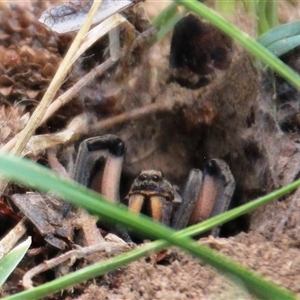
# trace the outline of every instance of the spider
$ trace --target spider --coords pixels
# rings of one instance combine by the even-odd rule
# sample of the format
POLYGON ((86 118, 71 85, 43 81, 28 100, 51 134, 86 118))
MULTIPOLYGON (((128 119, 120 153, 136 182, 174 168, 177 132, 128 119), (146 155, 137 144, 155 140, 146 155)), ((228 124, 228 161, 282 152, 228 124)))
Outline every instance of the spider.
MULTIPOLYGON (((191 169, 181 197, 177 189, 163 176, 162 172, 155 170, 143 170, 133 182, 128 194, 125 199, 130 210, 136 213, 143 213, 151 217, 155 220, 178 230, 201 221, 225 211, 228 209, 235 187, 235 181, 227 164, 222 159, 210 159, 206 165, 203 172, 198 169, 191 169)), ((120 199, 119 190, 123 159, 125 154, 125 143, 116 135, 109 134, 101 136, 90 138, 83 141, 80 145, 74 171, 73 178, 78 182, 99 192, 112 202, 120 203, 120 199)), ((66 215, 70 209, 68 205, 64 210, 63 214, 66 215)), ((218 235, 218 228, 213 234, 218 235)))

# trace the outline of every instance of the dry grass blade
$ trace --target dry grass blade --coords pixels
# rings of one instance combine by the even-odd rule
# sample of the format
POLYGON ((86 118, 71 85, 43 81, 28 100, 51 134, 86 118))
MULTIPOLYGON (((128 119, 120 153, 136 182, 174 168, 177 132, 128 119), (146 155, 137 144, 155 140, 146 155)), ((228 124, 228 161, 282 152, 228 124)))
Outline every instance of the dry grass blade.
POLYGON ((34 112, 26 127, 24 129, 19 135, 19 138, 12 152, 15 154, 21 154, 26 144, 31 136, 35 130, 39 125, 42 118, 55 95, 66 76, 73 62, 74 64, 73 58, 79 47, 84 37, 87 33, 92 23, 93 18, 102 2, 100 1, 95 1, 92 6, 85 23, 79 31, 70 48, 67 53, 44 96, 34 112))
POLYGON ((98 25, 88 32, 77 51, 72 59, 71 63, 73 64, 84 52, 85 51, 99 39, 107 33, 118 26, 119 25, 124 22, 128 22, 125 18, 118 14, 115 14, 104 21, 100 24, 98 25))
MULTIPOLYGON (((40 125, 46 122, 56 111, 69 102, 73 99, 75 95, 79 92, 81 88, 90 83, 96 76, 100 76, 102 74, 108 69, 113 66, 115 62, 113 62, 110 58, 98 66, 93 69, 86 75, 75 84, 71 88, 61 95, 54 101, 49 105, 40 122, 40 125)), ((18 138, 18 134, 7 143, 1 148, 4 151, 10 151, 14 146, 18 138)))
POLYGON ((78 140, 79 136, 86 133, 88 128, 88 124, 89 120, 85 114, 83 114, 75 117, 68 125, 64 130, 55 133, 35 135, 31 137, 26 146, 26 147, 22 153, 22 155, 38 155, 38 153, 42 153, 46 149, 70 142, 78 140))
POLYGON ((25 218, 24 218, 4 237, 0 242, 0 259, 1 259, 8 253, 9 253, 20 239, 26 232, 25 222, 25 218))
MULTIPOLYGON (((41 121, 50 104, 67 74, 73 62, 74 64, 73 58, 81 44, 83 39, 89 30, 92 23, 94 17, 100 6, 103 1, 95 1, 92 6, 89 12, 85 22, 81 28, 78 33, 60 66, 50 84, 50 85, 26 126, 19 134, 12 152, 16 154, 20 155, 25 147, 30 138, 40 124, 41 121)), ((3 192, 7 185, 7 180, 1 178, 0 188, 3 192)))
MULTIPOLYGON (((44 123, 59 109, 66 104, 71 101, 78 92, 85 86, 89 84, 94 78, 103 74, 107 70, 113 66, 116 62, 127 55, 128 51, 124 50, 119 54, 119 59, 115 61, 109 58, 100 65, 94 68, 69 89, 49 105, 41 121, 40 120, 40 125, 44 123)), ((131 119, 138 118, 156 111, 166 110, 170 110, 169 104, 165 107, 167 105, 159 104, 152 105, 137 109, 131 112, 126 112, 119 115, 106 120, 101 121, 96 124, 92 127, 92 131, 95 130, 98 132, 99 128, 109 128, 117 124, 125 122, 131 119)), ((156 32, 155 28, 151 28, 138 36, 134 42, 130 50, 131 51, 140 45, 147 40, 152 38, 156 32)), ((15 136, 7 143, 1 149, 5 151, 10 151, 14 146, 18 137, 19 136, 15 136)), ((124 20, 118 17, 116 19, 121 21, 124 20)), ((91 36, 90 35, 94 29, 87 35, 91 36)))

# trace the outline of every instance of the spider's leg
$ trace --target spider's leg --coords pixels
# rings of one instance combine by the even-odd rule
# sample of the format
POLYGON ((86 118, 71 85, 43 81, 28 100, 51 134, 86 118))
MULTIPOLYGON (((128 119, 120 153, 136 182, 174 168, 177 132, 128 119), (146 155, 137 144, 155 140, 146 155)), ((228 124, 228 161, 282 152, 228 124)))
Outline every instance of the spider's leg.
POLYGON ((123 141, 118 137, 114 135, 107 135, 103 137, 108 137, 107 142, 105 140, 104 144, 106 148, 107 152, 106 161, 104 167, 101 184, 101 194, 105 196, 109 200, 116 203, 120 203, 120 197, 119 193, 120 185, 120 180, 122 168, 123 161, 125 152, 125 145, 123 141))
POLYGON ((190 171, 188 179, 183 192, 182 202, 175 211, 173 219, 171 225, 174 229, 179 230, 186 227, 189 221, 191 215, 194 209, 196 201, 197 201, 201 186, 202 182, 202 173, 199 169, 194 169, 190 171))
MULTIPOLYGON (((227 210, 229 206, 235 187, 235 182, 232 174, 229 167, 223 160, 219 159, 212 159, 206 164, 204 172, 204 177, 202 185, 195 208, 193 212, 189 221, 189 225, 191 225, 221 213, 227 210)), ((217 231, 212 233, 216 235, 217 231)))
MULTIPOLYGON (((235 180, 232 174, 228 165, 222 160, 218 159, 214 159, 214 160, 218 165, 219 169, 221 173, 221 178, 219 178, 219 185, 220 185, 217 197, 212 211, 210 217, 212 217, 227 211, 230 205, 230 203, 232 199, 235 188, 235 180)), ((218 227, 213 229, 211 234, 214 236, 218 236, 219 235, 220 227, 218 227)))
MULTIPOLYGON (((102 194, 108 199, 113 202, 120 202, 119 197, 119 185, 122 166, 125 149, 125 144, 117 135, 106 135, 90 138, 85 140, 80 144, 74 170, 73 175, 73 179, 84 186, 92 188, 102 194)), ((63 215, 66 216, 69 212, 72 206, 68 204, 63 209, 63 215)))

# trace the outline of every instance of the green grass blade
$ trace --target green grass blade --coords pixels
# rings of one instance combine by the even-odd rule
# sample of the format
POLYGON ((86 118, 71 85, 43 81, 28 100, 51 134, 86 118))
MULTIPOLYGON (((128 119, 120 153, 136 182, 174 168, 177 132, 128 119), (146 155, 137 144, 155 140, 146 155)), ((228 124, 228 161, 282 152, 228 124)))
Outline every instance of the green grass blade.
POLYGON ((226 1, 222 0, 219 0, 215 1, 216 10, 222 13, 223 14, 230 15, 235 13, 236 9, 236 5, 237 1, 235 0, 228 0, 226 1))
POLYGON ((275 55, 279 57, 280 56, 290 51, 296 47, 300 45, 300 35, 296 36, 295 36, 278 41, 271 44, 266 48, 273 53, 275 55))
POLYGON ((260 44, 267 48, 270 45, 276 42, 287 39, 294 36, 300 35, 300 21, 294 21, 296 22, 292 22, 282 25, 278 26, 268 31, 260 36, 257 40, 260 44))
MULTIPOLYGON (((159 40, 163 38, 169 31, 173 29, 177 22, 183 17, 185 13, 183 12, 181 13, 177 13, 172 16, 172 18, 168 19, 160 29, 157 33, 156 36, 156 40, 159 40)), ((153 23, 154 25, 154 22, 153 23)))
POLYGON ((246 0, 242 0, 243 3, 246 11, 251 14, 256 16, 257 15, 257 11, 259 3, 259 0, 251 0, 253 1, 246 0))
POLYGON ((273 54, 260 44, 253 39, 249 35, 230 23, 218 14, 201 3, 195 0, 174 0, 176 3, 184 5, 188 9, 192 11, 199 16, 204 18, 237 41, 247 50, 254 55, 260 60, 266 64, 276 72, 280 75, 287 80, 297 88, 300 88, 300 77, 290 68, 286 65, 273 54))
POLYGON ((31 244, 31 237, 28 237, 25 241, 21 243, 13 249, 6 255, 0 260, 0 287, 1 287, 25 255, 31 244))
POLYGON ((153 25, 161 27, 162 26, 167 23, 177 14, 178 14, 178 5, 174 3, 172 3, 169 5, 154 18, 151 21, 153 25))
POLYGON ((258 22, 257 20, 258 33, 260 34, 264 32, 265 32, 270 29, 269 26, 268 21, 266 15, 266 8, 268 1, 269 0, 260 0, 259 2, 257 14, 258 22))
POLYGON ((279 22, 278 17, 278 1, 276 0, 270 0, 272 1, 268 1, 266 7, 266 12, 265 12, 269 27, 270 30, 272 28, 278 26, 279 22))
MULTIPOLYGON (((105 219, 126 225, 140 231, 146 235, 149 234, 154 237, 164 239, 168 242, 181 248, 195 256, 202 259, 226 275, 230 274, 241 279, 245 285, 249 292, 263 298, 267 298, 296 299, 293 294, 258 276, 255 276, 254 273, 242 267, 223 256, 197 243, 179 232, 175 232, 168 228, 152 221, 149 218, 131 213, 122 208, 103 201, 103 197, 90 190, 89 190, 70 180, 61 178, 52 172, 27 160, 3 153, 0 153, 0 167, 1 173, 17 182, 35 187, 42 191, 46 191, 50 190, 74 204, 79 204, 86 209, 100 216, 105 219)), ((8 299, 26 299, 23 293, 7 298, 8 299), (22 298, 15 298, 22 294, 22 298)), ((107 271, 109 266, 106 261, 102 266, 107 271)), ((80 269, 75 275, 82 274, 80 269)), ((56 280, 68 280, 69 276, 68 278, 56 280)), ((127 261, 130 261, 127 255, 127 261)))
POLYGON ((278 4, 276 0, 260 0, 257 6, 258 14, 257 19, 258 19, 257 23, 258 25, 258 33, 261 34, 278 25, 278 4))

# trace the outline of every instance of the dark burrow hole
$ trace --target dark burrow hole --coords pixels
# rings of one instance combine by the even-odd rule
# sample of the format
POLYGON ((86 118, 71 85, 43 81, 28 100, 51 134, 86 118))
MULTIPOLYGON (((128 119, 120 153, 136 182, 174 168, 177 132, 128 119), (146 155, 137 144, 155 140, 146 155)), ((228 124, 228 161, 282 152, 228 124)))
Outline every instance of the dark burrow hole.
POLYGON ((247 128, 248 128, 252 127, 255 123, 255 116, 253 107, 251 107, 250 112, 251 113, 247 116, 246 120, 247 128))
POLYGON ((297 113, 293 115, 286 118, 278 124, 283 132, 288 133, 299 133, 300 131, 300 113, 297 113))
POLYGON ((292 101, 297 101, 299 97, 299 93, 295 87, 294 87, 290 84, 284 79, 278 76, 276 76, 276 102, 279 104, 281 104, 292 101))
POLYGON ((254 164, 258 163, 257 162, 261 157, 260 149, 259 148, 257 144, 258 143, 253 142, 249 142, 245 144, 243 148, 245 157, 248 161, 249 162, 254 165, 254 164))
MULTIPOLYGON (((222 225, 220 231, 219 236, 225 238, 239 234, 241 232, 248 232, 248 231, 250 227, 250 216, 247 214, 239 217, 222 225)), ((243 193, 242 188, 238 185, 237 185, 229 207, 229 210, 237 207, 243 204, 242 201, 243 197, 243 193)))

